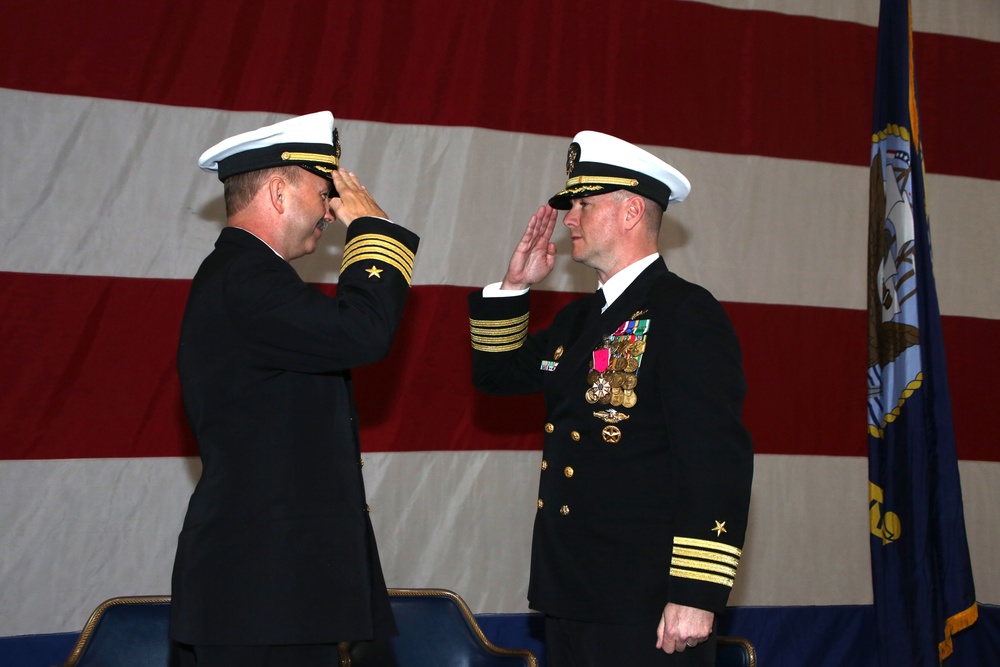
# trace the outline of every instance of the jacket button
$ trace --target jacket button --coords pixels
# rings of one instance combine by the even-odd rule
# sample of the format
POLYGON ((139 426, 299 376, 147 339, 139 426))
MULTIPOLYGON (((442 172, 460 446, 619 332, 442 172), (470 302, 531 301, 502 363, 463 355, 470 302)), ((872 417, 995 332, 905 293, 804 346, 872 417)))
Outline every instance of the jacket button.
POLYGON ((569 507, 566 505, 562 505, 559 511, 561 515, 565 516, 569 514, 570 512, 569 507))
POLYGON ((363 509, 366 513, 370 513, 371 511, 370 505, 366 504, 363 509))
POLYGON ((538 509, 542 509, 544 507, 544 503, 542 499, 539 498, 537 502, 537 505, 538 509))
POLYGON ((541 470, 543 471, 547 470, 548 464, 546 460, 542 460, 541 465, 541 470))
POLYGON ((572 440, 575 442, 579 442, 581 438, 580 432, 576 431, 572 431, 570 435, 572 440))
POLYGON ((365 464, 365 460, 364 459, 360 459, 359 464, 359 466, 363 468, 365 464))
POLYGON ((567 478, 572 478, 574 474, 574 471, 572 467, 568 466, 564 469, 564 473, 567 478))
POLYGON ((545 432, 549 434, 553 433, 555 429, 554 425, 551 423, 546 423, 544 427, 545 432))

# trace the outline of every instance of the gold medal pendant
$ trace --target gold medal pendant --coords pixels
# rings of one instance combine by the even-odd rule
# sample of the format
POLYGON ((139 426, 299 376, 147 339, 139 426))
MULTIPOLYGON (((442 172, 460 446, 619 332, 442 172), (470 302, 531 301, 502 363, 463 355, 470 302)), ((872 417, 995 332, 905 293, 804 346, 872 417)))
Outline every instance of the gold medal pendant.
POLYGON ((613 388, 612 390, 610 402, 612 406, 618 407, 623 405, 623 390, 620 388, 613 388))
POLYGON ((635 406, 637 401, 637 396, 634 390, 623 390, 622 406, 627 408, 631 408, 635 406))

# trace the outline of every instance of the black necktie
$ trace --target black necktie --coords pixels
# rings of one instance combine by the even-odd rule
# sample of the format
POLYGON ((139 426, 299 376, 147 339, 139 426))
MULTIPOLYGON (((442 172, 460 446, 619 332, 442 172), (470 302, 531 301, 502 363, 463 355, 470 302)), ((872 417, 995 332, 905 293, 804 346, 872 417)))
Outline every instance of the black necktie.
POLYGON ((606 300, 602 289, 598 289, 592 297, 594 305, 592 306, 593 312, 593 316, 599 316, 601 313, 606 302, 606 300))

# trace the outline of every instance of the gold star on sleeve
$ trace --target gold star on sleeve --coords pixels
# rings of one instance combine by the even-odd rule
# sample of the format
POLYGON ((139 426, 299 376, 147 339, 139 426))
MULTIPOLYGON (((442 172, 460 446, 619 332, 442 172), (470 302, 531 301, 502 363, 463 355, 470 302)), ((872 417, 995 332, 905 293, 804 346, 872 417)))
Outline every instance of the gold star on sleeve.
POLYGON ((714 522, 716 523, 715 527, 711 530, 717 533, 717 536, 721 536, 722 533, 727 531, 725 527, 725 521, 720 522, 717 520, 714 522))
POLYGON ((382 273, 383 269, 378 269, 373 263, 372 267, 364 270, 369 274, 369 278, 381 278, 380 274, 382 273))

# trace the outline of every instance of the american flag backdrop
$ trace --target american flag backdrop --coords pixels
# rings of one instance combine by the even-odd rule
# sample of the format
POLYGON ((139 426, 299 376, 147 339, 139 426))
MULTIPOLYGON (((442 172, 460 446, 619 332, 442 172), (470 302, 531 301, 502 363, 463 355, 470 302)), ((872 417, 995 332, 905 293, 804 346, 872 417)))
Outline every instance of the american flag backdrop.
MULTIPOLYGON (((200 464, 182 413, 174 359, 181 314, 191 278, 224 223, 221 185, 195 166, 201 151, 225 137, 294 115, 330 108, 338 120, 345 167, 355 171, 391 217, 422 236, 404 323, 390 358, 355 373, 370 506, 389 586, 452 588, 477 612, 526 612, 527 567, 541 447, 542 406, 539 397, 493 398, 471 389, 466 293, 499 278, 530 214, 563 184, 569 139, 582 128, 608 132, 641 145, 679 168, 692 180, 692 195, 667 211, 660 248, 671 270, 710 289, 725 305, 741 338, 749 389, 744 416, 756 444, 755 476, 749 534, 731 604, 743 607, 872 604, 865 397, 868 188, 878 4, 863 0, 604 1, 386 0, 145 0, 141 2, 12 0, 0 22, 0 489, 0 636, 78 630, 99 602, 116 595, 167 593, 177 534, 200 464)), ((915 61, 919 74, 927 206, 934 212, 933 247, 969 545, 979 602, 1000 604, 1000 573, 994 565, 1000 542, 1000 449, 991 419, 1000 395, 1000 279, 996 270, 1000 188, 1000 6, 991 0, 950 3, 913 0, 915 61)), ((557 269, 533 294, 533 326, 543 326, 561 304, 595 287, 594 273, 571 262, 565 229, 559 228, 557 269)), ((344 232, 330 227, 317 253, 293 263, 304 279, 334 291, 344 232)))

